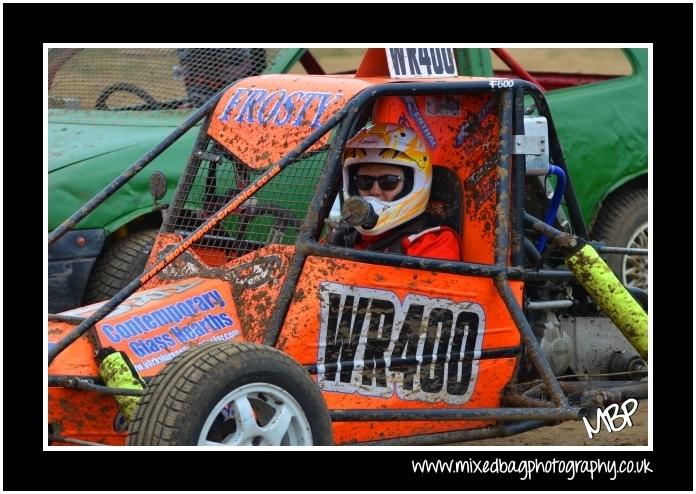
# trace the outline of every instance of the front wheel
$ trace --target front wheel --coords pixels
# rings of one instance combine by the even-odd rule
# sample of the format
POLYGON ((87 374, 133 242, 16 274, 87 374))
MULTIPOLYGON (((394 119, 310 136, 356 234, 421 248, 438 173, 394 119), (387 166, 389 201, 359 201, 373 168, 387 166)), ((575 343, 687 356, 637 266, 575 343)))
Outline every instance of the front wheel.
POLYGON ((204 344, 177 357, 151 382, 142 398, 129 429, 128 445, 199 445, 203 446, 332 445, 331 421, 320 390, 306 371, 288 356, 273 348, 249 343, 225 342, 212 344, 204 344))

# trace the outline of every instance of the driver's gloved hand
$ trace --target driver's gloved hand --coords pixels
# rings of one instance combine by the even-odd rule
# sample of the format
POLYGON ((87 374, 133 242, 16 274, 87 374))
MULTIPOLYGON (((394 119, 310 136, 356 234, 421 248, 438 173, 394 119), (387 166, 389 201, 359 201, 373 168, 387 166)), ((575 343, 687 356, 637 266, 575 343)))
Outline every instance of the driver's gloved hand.
POLYGON ((359 232, 354 227, 344 224, 337 228, 330 234, 328 244, 343 247, 353 247, 359 238, 359 232))

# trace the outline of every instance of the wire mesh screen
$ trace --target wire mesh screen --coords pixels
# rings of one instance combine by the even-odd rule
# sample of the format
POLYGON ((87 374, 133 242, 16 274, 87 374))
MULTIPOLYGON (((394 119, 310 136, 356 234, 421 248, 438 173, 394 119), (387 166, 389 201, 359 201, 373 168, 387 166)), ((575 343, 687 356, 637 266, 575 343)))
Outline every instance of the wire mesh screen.
MULTIPOLYGON (((329 149, 325 148, 318 151, 307 153, 291 164, 234 212, 228 216, 193 246, 193 250, 210 266, 217 266, 269 244, 294 244, 314 193, 329 149)), ((163 226, 163 231, 177 233, 186 237, 242 190, 261 175, 264 171, 253 170, 232 155, 208 136, 194 151, 192 160, 180 182, 175 199, 163 226)))
POLYGON ((58 108, 92 110, 153 110, 194 108, 200 106, 215 93, 230 83, 241 78, 260 74, 272 66, 282 50, 276 49, 248 48, 113 49, 98 48, 78 49, 65 49, 55 48, 48 50, 49 108, 58 108))

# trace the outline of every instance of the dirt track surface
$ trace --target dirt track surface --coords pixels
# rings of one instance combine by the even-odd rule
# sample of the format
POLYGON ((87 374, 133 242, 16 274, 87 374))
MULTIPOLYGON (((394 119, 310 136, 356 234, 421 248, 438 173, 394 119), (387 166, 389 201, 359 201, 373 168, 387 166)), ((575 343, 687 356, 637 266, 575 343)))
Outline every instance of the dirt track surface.
MULTIPOLYGON (((510 437, 472 441, 457 444, 469 446, 553 446, 568 445, 591 446, 632 446, 648 444, 648 400, 641 400, 636 411, 631 417, 632 427, 625 426, 623 430, 609 433, 603 425, 601 431, 590 440, 583 421, 568 421, 556 426, 544 427, 510 437)), ((596 419, 592 416, 591 425, 596 426, 596 419)), ((615 422, 620 426, 621 418, 615 422)))

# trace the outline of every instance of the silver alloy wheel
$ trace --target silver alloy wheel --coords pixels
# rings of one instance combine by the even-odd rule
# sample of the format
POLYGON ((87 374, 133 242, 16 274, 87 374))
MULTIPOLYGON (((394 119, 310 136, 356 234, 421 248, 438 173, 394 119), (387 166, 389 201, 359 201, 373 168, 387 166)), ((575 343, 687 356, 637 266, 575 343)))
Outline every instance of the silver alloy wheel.
POLYGON ((198 446, 219 446, 223 445, 240 446, 289 445, 293 446, 313 444, 310 424, 301 407, 291 394, 279 387, 266 383, 251 383, 238 388, 229 393, 218 402, 210 413, 204 424, 199 437, 198 446))
MULTIPOLYGON (((637 287, 647 291, 648 289, 648 257, 643 255, 624 255, 623 260, 622 271, 623 283, 628 286, 637 287)), ((626 247, 648 249, 648 224, 647 222, 642 225, 632 234, 626 247)))

